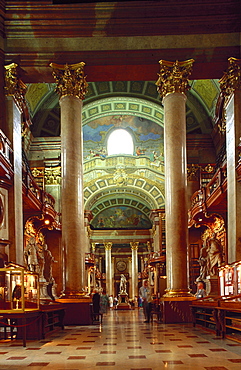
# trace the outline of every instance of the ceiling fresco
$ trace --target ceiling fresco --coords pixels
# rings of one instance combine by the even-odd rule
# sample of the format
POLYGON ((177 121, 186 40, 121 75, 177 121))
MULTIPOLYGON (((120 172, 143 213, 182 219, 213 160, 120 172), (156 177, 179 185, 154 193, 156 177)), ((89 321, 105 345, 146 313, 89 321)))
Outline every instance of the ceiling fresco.
POLYGON ((137 116, 129 115, 110 115, 112 116, 107 116, 91 121, 83 126, 84 154, 84 159, 90 159, 90 155, 104 157, 102 154, 104 148, 107 155, 107 142, 110 133, 117 128, 121 128, 126 129, 131 134, 135 148, 140 147, 144 155, 147 155, 150 159, 154 150, 157 156, 163 156, 164 146, 164 137, 163 139, 164 132, 163 127, 148 119, 137 116))
POLYGON ((149 219, 141 211, 131 207, 123 206, 115 206, 117 207, 108 208, 99 213, 99 215, 92 220, 91 225, 94 228, 101 229, 105 228, 112 229, 124 228, 133 229, 151 229, 152 225, 149 219))

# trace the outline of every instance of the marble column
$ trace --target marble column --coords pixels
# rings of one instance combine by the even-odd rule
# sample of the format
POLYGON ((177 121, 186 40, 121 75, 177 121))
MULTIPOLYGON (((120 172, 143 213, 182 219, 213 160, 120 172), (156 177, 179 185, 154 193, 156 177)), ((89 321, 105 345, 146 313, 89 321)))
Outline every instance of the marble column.
MULTIPOLYGON (((129 278, 131 282, 132 280, 132 257, 128 257, 128 266, 129 278)), ((132 297, 133 296, 132 291, 132 284, 129 284, 129 297, 132 297)))
POLYGON ((138 296, 138 253, 137 255, 138 250, 139 242, 131 242, 130 245, 131 245, 132 255, 132 281, 131 279, 132 285, 132 299, 135 299, 135 296, 138 296))
POLYGON ((93 241, 91 244, 91 252, 93 256, 94 260, 93 275, 93 286, 95 289, 96 285, 96 265, 95 250, 96 245, 93 241))
POLYGON ((106 293, 109 295, 113 295, 112 288, 112 263, 111 254, 112 242, 106 242, 108 243, 104 243, 105 253, 106 274, 106 293))
POLYGON ((220 82, 221 93, 225 99, 224 106, 224 118, 226 115, 226 139, 227 161, 227 195, 228 237, 228 263, 232 263, 241 260, 241 191, 241 183, 236 170, 238 163, 240 154, 238 148, 240 144, 241 132, 241 59, 229 58, 228 60, 229 64, 227 72, 224 75, 220 82))
POLYGON ((86 249, 82 243, 86 241, 84 217, 83 178, 83 149, 82 126, 82 100, 84 99, 87 87, 83 69, 85 63, 82 62, 74 65, 59 65, 52 63, 50 65, 53 69, 53 75, 57 83, 56 90, 60 96, 61 126, 61 153, 62 175, 62 243, 64 252, 65 278, 65 282, 64 297, 77 298, 83 294, 86 285, 85 270, 85 255, 86 249))
POLYGON ((186 98, 185 91, 189 88, 187 79, 191 71, 193 60, 182 62, 170 62, 161 60, 159 78, 156 84, 161 97, 163 98, 164 112, 164 139, 165 161, 165 185, 166 193, 165 203, 166 225, 166 253, 167 275, 167 287, 165 297, 186 297, 190 295, 187 283, 187 258, 188 236, 187 197, 187 175, 186 152, 186 113, 185 108, 186 98))
POLYGON ((24 265, 23 225, 23 213, 22 190, 22 145, 22 118, 23 112, 26 106, 25 97, 24 97, 27 87, 18 77, 17 73, 18 65, 13 63, 5 67, 5 77, 7 96, 6 107, 7 105, 7 122, 8 130, 7 134, 12 144, 13 150, 13 158, 14 176, 13 187, 10 188, 8 193, 9 199, 9 223, 11 226, 9 229, 9 238, 12 244, 10 251, 9 259, 21 265, 24 265))

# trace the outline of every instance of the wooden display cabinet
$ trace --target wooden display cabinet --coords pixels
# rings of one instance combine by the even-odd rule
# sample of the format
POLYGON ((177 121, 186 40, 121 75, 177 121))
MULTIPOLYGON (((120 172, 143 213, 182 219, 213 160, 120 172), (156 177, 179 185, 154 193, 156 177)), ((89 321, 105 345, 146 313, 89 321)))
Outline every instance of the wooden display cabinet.
POLYGON ((222 266, 219 270, 219 282, 220 296, 233 296, 240 295, 241 293, 241 261, 228 265, 222 266))
POLYGON ((215 332, 217 334, 215 335, 220 335, 220 327, 218 319, 218 310, 217 312, 218 301, 214 300, 209 300, 208 298, 204 298, 192 302, 191 309, 192 314, 193 318, 193 326, 195 327, 196 325, 200 326, 204 329, 215 332))
POLYGON ((29 311, 35 311, 39 310, 40 299, 39 288, 39 277, 37 273, 26 270, 24 267, 16 264, 10 263, 9 265, 3 268, 0 268, 0 313, 19 313, 29 311))

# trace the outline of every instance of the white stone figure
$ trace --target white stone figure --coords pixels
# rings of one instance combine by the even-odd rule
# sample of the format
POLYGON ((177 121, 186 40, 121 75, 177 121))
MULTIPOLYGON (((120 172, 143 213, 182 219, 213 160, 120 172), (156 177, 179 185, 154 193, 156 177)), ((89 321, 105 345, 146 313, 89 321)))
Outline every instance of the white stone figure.
POLYGON ((126 278, 124 274, 121 274, 120 285, 120 294, 125 293, 125 294, 127 293, 126 290, 126 278))
POLYGON ((207 241, 207 273, 209 273, 211 277, 212 276, 216 275, 216 269, 222 265, 223 259, 222 250, 222 246, 220 242, 216 237, 215 233, 213 233, 211 239, 210 237, 207 241))
POLYGON ((47 244, 44 244, 43 249, 44 262, 43 275, 47 282, 52 282, 53 277, 52 272, 52 263, 55 262, 53 257, 52 254, 48 248, 47 244))
POLYGON ((26 260, 27 266, 29 270, 34 272, 38 272, 39 266, 37 254, 37 248, 34 237, 31 237, 25 249, 24 253, 26 260))

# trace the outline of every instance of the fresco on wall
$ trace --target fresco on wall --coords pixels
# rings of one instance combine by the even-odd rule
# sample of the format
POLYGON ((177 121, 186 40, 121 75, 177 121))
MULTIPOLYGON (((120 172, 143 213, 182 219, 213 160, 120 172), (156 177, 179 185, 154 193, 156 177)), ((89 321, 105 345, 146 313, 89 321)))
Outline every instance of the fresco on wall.
MULTIPOLYGON (((84 154, 84 159, 87 160, 91 158, 95 155, 100 155, 103 159, 108 154, 106 151, 108 133, 114 129, 112 128, 120 128, 127 129, 132 135, 135 147, 141 147, 146 156, 151 156, 154 150, 158 156, 163 156, 163 150, 164 134, 163 127, 150 120, 140 117, 129 115, 114 115, 112 116, 108 116, 96 119, 83 126, 84 154), (104 151, 104 157, 102 155, 104 151)), ((136 152, 132 155, 137 155, 136 152)))
POLYGON ((123 206, 117 206, 110 208, 106 209, 101 212, 93 219, 91 223, 92 227, 96 229, 101 228, 115 228, 113 229, 120 228, 149 229, 153 227, 149 219, 142 212, 131 207, 123 206))

